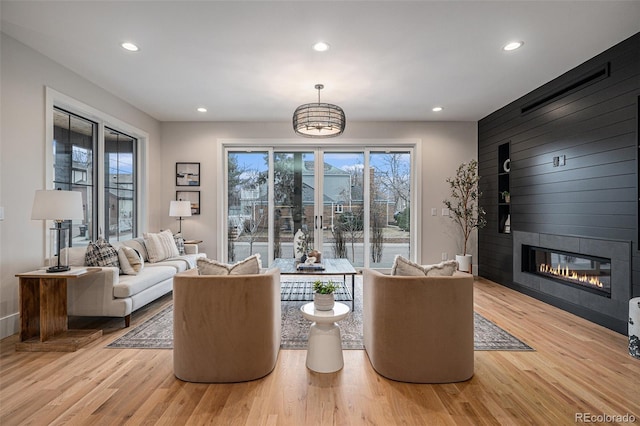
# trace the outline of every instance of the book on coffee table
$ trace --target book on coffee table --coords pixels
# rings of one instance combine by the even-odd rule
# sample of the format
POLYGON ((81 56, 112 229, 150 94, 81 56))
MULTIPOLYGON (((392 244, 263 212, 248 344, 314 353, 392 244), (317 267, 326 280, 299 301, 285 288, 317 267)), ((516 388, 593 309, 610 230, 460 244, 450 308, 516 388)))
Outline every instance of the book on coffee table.
POLYGON ((324 265, 321 263, 311 263, 309 264, 305 263, 301 263, 297 265, 297 270, 302 271, 320 271, 325 269, 324 265))

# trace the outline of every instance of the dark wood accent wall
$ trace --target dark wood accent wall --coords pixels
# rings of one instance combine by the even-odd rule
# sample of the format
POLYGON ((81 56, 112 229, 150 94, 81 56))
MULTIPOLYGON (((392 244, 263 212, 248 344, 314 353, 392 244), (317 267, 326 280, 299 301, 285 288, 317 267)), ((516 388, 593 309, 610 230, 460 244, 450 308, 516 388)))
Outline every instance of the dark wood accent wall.
POLYGON ((640 297, 640 277, 638 168, 640 92, 640 32, 479 121, 478 126, 478 154, 482 196, 480 203, 487 212, 487 226, 479 232, 479 275, 508 286, 518 286, 513 281, 512 235, 499 232, 498 146, 510 142, 510 194, 511 230, 632 241, 632 294, 640 297))

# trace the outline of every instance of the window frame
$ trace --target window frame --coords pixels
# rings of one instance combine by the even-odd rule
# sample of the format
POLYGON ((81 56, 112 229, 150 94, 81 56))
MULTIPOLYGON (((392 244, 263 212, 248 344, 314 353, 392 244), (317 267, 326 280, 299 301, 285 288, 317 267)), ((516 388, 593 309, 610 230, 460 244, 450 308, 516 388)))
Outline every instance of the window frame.
MULTIPOLYGON (((98 158, 98 169, 95 185, 97 204, 94 208, 97 212, 95 235, 102 236, 108 238, 108 230, 105 226, 106 216, 104 212, 105 188, 105 177, 102 169, 104 165, 100 162, 104 159, 105 149, 104 139, 105 135, 105 127, 111 128, 137 139, 136 174, 137 178, 135 184, 137 212, 136 218, 138 235, 146 230, 149 221, 148 200, 146 193, 143 189, 147 186, 148 178, 148 133, 121 120, 46 86, 45 101, 45 145, 45 173, 43 185, 43 189, 54 189, 54 160, 52 150, 54 135, 54 108, 58 108, 86 119, 97 123, 97 144, 96 151, 98 158)), ((48 240, 45 247, 49 246, 48 240)))

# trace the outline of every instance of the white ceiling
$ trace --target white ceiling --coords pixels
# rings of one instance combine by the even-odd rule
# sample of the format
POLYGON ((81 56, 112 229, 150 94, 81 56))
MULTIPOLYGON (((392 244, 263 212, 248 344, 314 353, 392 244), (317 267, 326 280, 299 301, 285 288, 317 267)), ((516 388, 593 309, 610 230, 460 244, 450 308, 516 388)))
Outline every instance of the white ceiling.
POLYGON ((49 57, 161 121, 289 121, 297 105, 318 100, 314 84, 323 82, 322 101, 341 105, 349 120, 417 120, 476 121, 621 41, 640 31, 640 1, 333 1, 97 1, 23 1, 1 0, 1 31, 49 57), (524 40, 524 47, 512 53, 501 52, 502 44, 512 40, 524 40), (312 45, 321 39, 329 43, 332 49, 321 54, 312 50, 312 45), (124 52, 119 43, 130 40, 141 47, 138 53, 124 52), (445 110, 436 114, 430 109, 441 104, 445 110), (195 112, 198 106, 209 108, 206 114, 195 112))

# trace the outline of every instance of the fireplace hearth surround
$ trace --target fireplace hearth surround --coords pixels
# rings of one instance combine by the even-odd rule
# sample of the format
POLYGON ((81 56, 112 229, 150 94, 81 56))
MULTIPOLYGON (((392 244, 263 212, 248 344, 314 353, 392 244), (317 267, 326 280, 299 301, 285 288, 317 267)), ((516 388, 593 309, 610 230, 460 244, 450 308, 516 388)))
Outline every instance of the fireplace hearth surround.
POLYGON ((513 270, 514 284, 533 296, 594 322, 624 334, 627 332, 628 302, 631 296, 631 242, 573 236, 553 235, 549 234, 513 231, 513 270), (576 276, 582 279, 582 275, 598 275, 598 283, 592 284, 581 282, 576 276), (581 274, 573 269, 587 270, 588 274, 581 274), (548 260, 550 264, 540 265, 544 260, 548 260))

